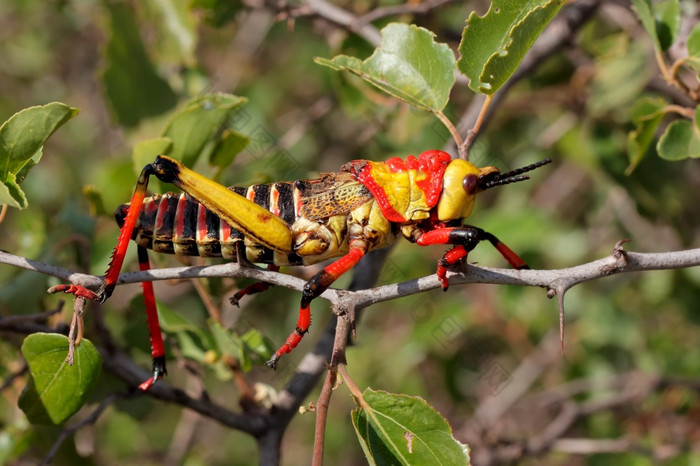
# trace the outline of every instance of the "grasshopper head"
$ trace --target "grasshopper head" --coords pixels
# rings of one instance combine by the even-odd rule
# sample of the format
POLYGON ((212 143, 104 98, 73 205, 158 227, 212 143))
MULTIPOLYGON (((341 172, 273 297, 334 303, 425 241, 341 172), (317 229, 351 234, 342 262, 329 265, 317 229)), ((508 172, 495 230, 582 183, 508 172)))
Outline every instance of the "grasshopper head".
POLYGON ((479 168, 467 161, 455 158, 447 167, 443 178, 443 189, 437 205, 438 220, 445 221, 467 218, 471 214, 476 196, 480 192, 492 187, 527 180, 529 176, 523 174, 546 164, 551 163, 551 159, 545 159, 530 165, 501 174, 497 167, 489 166, 479 168))

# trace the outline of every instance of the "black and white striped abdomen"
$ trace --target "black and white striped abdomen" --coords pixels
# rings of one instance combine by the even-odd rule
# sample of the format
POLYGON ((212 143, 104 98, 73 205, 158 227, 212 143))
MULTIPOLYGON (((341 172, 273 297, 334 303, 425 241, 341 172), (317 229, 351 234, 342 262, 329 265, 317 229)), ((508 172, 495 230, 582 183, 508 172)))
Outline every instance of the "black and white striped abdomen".
MULTIPOLYGON (((163 195, 154 195, 145 198, 132 238, 137 244, 160 253, 208 257, 221 257, 231 260, 236 260, 236 243, 243 240, 243 234, 230 226, 189 195, 176 193, 167 193, 163 195)), ((297 217, 299 190, 293 182, 280 182, 267 185, 254 185, 247 188, 241 187, 230 187, 234 192, 263 207, 292 225, 297 217)), ((273 262, 273 251, 266 248, 256 247, 256 262, 273 262)), ((123 204, 115 211, 115 217, 120 227, 122 227, 129 204, 123 204)), ((296 262, 295 258, 290 258, 292 262, 296 262)))

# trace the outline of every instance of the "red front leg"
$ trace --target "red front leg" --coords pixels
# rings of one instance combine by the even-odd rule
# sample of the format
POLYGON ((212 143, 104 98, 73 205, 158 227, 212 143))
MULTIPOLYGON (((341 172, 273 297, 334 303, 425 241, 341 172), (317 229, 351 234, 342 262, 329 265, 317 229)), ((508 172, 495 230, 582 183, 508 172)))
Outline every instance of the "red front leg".
POLYGON ((456 246, 445 254, 442 259, 438 262, 437 275, 441 283, 443 290, 447 290, 449 283, 446 275, 447 269, 467 257, 468 253, 475 248, 480 241, 487 240, 494 246, 514 269, 526 269, 530 267, 514 252, 492 234, 476 227, 466 225, 457 227, 445 227, 425 232, 418 237, 417 244, 424 246, 434 244, 452 244, 456 246))

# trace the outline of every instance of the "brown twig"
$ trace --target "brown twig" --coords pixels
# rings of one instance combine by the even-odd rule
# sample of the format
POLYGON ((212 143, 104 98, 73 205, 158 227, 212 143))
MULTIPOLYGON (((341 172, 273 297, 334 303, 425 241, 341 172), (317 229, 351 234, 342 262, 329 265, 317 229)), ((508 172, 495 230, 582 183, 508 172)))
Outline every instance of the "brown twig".
MULTIPOLYGON (((615 274, 649 270, 660 270, 692 267, 700 265, 700 248, 687 250, 658 253, 625 252, 623 256, 616 257, 612 255, 605 258, 565 269, 539 270, 517 270, 486 267, 469 264, 463 272, 449 272, 448 277, 452 285, 467 283, 484 283, 542 287, 562 296, 568 289, 577 284, 615 274)), ((241 267, 233 263, 224 265, 181 267, 120 274, 119 284, 179 278, 221 277, 240 276, 252 278, 301 291, 306 282, 299 278, 262 269, 241 267)), ((394 299, 441 287, 440 281, 433 275, 400 283, 357 291, 344 291, 330 288, 320 296, 336 304, 350 296, 357 307, 364 307, 375 303, 394 299)), ((68 279, 71 283, 93 286, 99 285, 102 280, 98 277, 75 273, 36 261, 32 261, 0 251, 0 262, 10 265, 68 279)))
POLYGON ((3 382, 0 386, 0 393, 9 387, 10 387, 17 378, 23 376, 28 370, 28 366, 25 361, 20 369, 12 373, 7 377, 3 381, 3 382))
POLYGON ((457 143, 460 158, 468 161, 468 153, 470 148, 477 136, 485 119, 488 110, 493 99, 493 95, 485 95, 480 109, 476 119, 472 128, 468 131, 467 136, 462 144, 457 143))
POLYGON ((121 399, 125 399, 133 394, 130 392, 119 392, 108 395, 88 417, 73 425, 62 430, 47 454, 42 460, 41 465, 50 465, 59 448, 68 437, 86 425, 95 424, 103 412, 112 404, 121 399))
POLYGON ((450 3, 456 3, 458 0, 428 0, 419 2, 409 2, 401 4, 375 8, 369 12, 357 18, 358 24, 366 24, 389 16, 412 15, 422 15, 430 13, 434 10, 450 3))
POLYGON ((218 323, 221 323, 221 313, 218 307, 211 296, 209 292, 202 283, 201 281, 196 280, 193 281, 193 285, 200 298, 206 309, 211 319, 218 323))
POLYGON ((86 301, 84 297, 76 297, 74 301, 74 308, 68 336, 69 346, 68 354, 65 361, 70 366, 72 366, 74 362, 74 355, 75 347, 80 344, 83 336, 83 314, 86 301))
POLYGON ((324 384, 317 403, 316 418, 316 426, 314 442, 313 464, 320 466, 323 462, 323 456, 325 433, 325 429, 330 399, 337 377, 337 366, 347 364, 346 360, 345 351, 351 329, 354 328, 354 305, 350 301, 347 306, 342 306, 341 310, 335 310, 339 317, 337 320, 335 336, 330 364, 324 384))
POLYGON ((66 301, 60 300, 57 305, 57 307, 51 310, 35 314, 26 315, 8 316, 0 316, 0 329, 7 326, 12 325, 17 322, 36 322, 43 321, 56 314, 61 312, 66 301))
POLYGON ((333 369, 329 369, 318 399, 316 409, 316 420, 314 438, 314 443, 312 465, 319 466, 323 464, 323 459, 325 435, 325 430, 331 395, 337 379, 337 371, 333 369))

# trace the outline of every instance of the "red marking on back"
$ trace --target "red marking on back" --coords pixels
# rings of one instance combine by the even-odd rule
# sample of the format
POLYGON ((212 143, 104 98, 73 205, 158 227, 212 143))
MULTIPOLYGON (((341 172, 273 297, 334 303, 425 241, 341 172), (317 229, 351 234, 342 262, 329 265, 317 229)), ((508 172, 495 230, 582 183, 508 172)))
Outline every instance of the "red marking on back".
POLYGON ((197 222, 196 241, 198 242, 202 241, 207 238, 208 230, 206 220, 206 208, 201 204, 199 204, 197 214, 197 222))
POLYGON ((142 211, 146 216, 150 217, 158 208, 158 202, 157 202, 151 197, 145 199, 144 204, 142 211))
POLYGON ((221 243, 224 243, 230 241, 231 232, 231 228, 228 224, 224 219, 220 218, 220 226, 219 239, 221 243))
MULTIPOLYGON (((452 160, 450 155, 442 151, 436 150, 422 152, 417 160, 410 156, 410 162, 409 169, 415 169, 429 176, 425 179, 417 182, 418 187, 425 193, 428 206, 432 207, 436 205, 442 190, 444 173, 447 166, 452 160)), ((409 162, 409 157, 406 161, 409 162)))
POLYGON ((175 221, 172 241, 177 243, 177 240, 183 236, 185 225, 185 216, 187 200, 184 194, 180 194, 178 201, 175 216, 175 221))
POLYGON ((369 189, 379 206, 385 217, 391 222, 402 223, 406 221, 405 217, 402 215, 392 206, 384 188, 377 183, 372 174, 372 164, 365 164, 359 173, 355 174, 356 178, 369 189))
POLYGON ((276 186, 272 185, 270 190, 269 209, 274 215, 280 217, 279 198, 279 192, 276 186))
POLYGON ((299 218, 301 215, 301 211, 304 205, 300 189, 294 186, 293 191, 293 204, 294 208, 295 218, 299 218))
POLYGON ((154 232, 162 229, 163 227, 165 217, 169 214, 168 204, 168 200, 167 196, 162 196, 158 205, 158 210, 156 218, 154 232))
MULTIPOLYGON (((442 190, 444 174, 447 166, 452 160, 450 155, 445 152, 437 150, 422 152, 418 158, 410 155, 404 160, 398 157, 393 157, 384 162, 393 174, 410 170, 414 170, 425 175, 424 179, 415 181, 418 187, 425 193, 427 206, 433 208, 437 203, 442 190)), ((406 221, 405 217, 392 206, 384 187, 379 185, 372 174, 372 164, 364 160, 356 160, 347 164, 344 168, 351 172, 355 178, 366 186, 372 194, 386 218, 393 222, 401 223, 406 221)))

